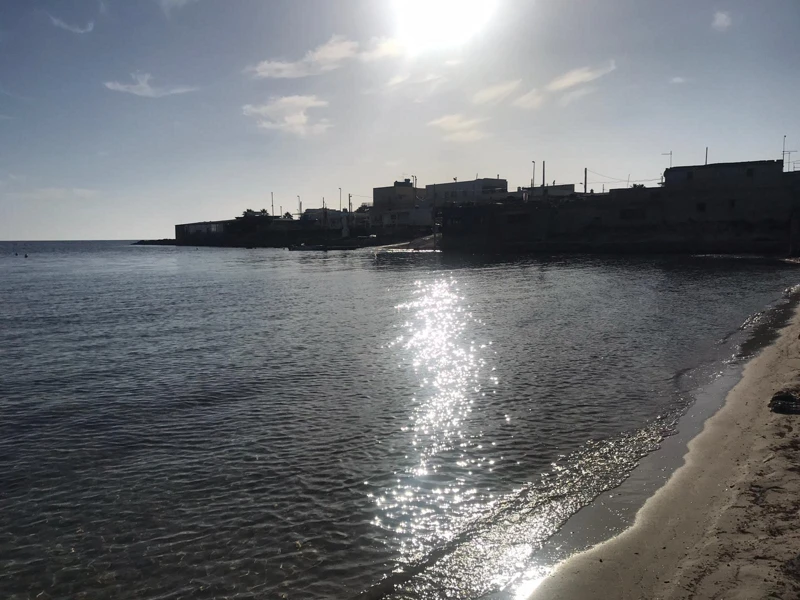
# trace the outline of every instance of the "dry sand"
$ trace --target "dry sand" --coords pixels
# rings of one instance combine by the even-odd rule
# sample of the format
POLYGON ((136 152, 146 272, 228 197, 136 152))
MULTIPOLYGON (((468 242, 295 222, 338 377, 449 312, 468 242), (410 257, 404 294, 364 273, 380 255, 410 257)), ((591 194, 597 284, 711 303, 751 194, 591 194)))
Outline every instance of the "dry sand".
POLYGON ((746 365, 742 379, 730 393, 723 408, 706 422, 703 431, 689 443, 685 463, 637 514, 634 525, 617 537, 565 561, 535 590, 531 600, 638 599, 800 599, 800 415, 772 414, 767 405, 774 392, 787 388, 800 389, 800 312, 796 312, 790 324, 782 330, 779 339, 746 365))

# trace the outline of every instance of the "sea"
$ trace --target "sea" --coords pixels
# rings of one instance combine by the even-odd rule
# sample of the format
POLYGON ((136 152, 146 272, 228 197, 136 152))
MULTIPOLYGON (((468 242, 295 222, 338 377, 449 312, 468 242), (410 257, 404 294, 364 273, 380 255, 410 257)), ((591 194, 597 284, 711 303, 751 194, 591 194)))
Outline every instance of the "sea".
POLYGON ((794 308, 800 272, 795 264, 756 257, 588 256, 484 257, 392 251, 294 252, 283 250, 140 246, 117 242, 0 242, 0 598, 48 598, 425 599, 524 598, 560 558, 623 529, 652 490, 650 472, 664 479, 680 464, 681 450, 658 462, 665 443, 703 425, 696 415, 711 415, 740 374, 743 363, 769 341, 794 308), (617 490, 626 491, 602 521, 587 518, 600 497, 613 504, 617 490))

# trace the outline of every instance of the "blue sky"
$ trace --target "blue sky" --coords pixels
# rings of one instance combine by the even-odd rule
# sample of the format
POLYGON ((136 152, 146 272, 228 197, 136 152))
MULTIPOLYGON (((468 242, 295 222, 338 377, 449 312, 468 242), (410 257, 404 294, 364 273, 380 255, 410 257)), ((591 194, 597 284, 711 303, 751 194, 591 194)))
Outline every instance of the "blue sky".
POLYGON ((588 166, 592 188, 621 185, 612 179, 656 180, 670 160, 661 153, 673 151, 675 165, 702 162, 708 144, 710 162, 779 158, 784 134, 791 149, 800 149, 800 76, 800 4, 795 0, 748 1, 538 0, 4 0, 0 12, 0 239, 123 239, 172 237, 174 223, 229 218, 248 208, 270 208, 270 191, 275 193, 275 209, 297 211, 297 194, 305 207, 338 206, 339 186, 358 203, 369 199, 372 188, 412 174, 422 184, 501 174, 513 188, 530 182, 531 160, 537 160, 537 181, 546 159, 548 182, 578 183, 588 166))

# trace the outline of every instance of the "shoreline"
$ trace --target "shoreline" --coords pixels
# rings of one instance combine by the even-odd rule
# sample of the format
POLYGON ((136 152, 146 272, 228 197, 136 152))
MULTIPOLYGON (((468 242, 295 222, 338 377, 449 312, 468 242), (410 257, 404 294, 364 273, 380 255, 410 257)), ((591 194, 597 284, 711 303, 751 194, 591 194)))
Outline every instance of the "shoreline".
POLYGON ((768 411, 769 398, 779 389, 800 387, 800 309, 795 308, 790 322, 780 330, 778 338, 745 365, 741 379, 727 395, 724 406, 706 421, 701 432, 689 442, 684 462, 639 511, 632 526, 613 538, 567 559, 540 583, 529 599, 540 600, 614 598, 786 598, 800 595, 800 533, 793 525, 800 506, 800 470, 794 458, 800 447, 800 418, 768 411))

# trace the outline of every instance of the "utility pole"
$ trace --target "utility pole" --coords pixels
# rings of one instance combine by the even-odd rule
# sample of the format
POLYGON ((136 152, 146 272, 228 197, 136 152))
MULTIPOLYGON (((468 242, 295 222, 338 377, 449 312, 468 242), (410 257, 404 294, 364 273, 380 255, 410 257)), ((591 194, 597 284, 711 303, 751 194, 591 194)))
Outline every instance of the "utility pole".
POLYGON ((534 159, 532 162, 532 168, 531 189, 531 194, 535 184, 535 170, 536 162, 534 159))
POLYGON ((584 194, 588 193, 587 192, 588 169, 589 168, 585 168, 584 171, 584 194))
POLYGON ((706 146, 705 157, 705 165, 709 164, 708 163, 708 146, 706 146))
POLYGON ((302 216, 302 203, 300 197, 300 195, 297 195, 297 196, 299 211, 300 216, 302 216))
POLYGON ((784 135, 783 138, 783 142, 782 161, 782 171, 786 170, 786 135, 784 135))
POLYGON ((630 175, 629 173, 627 180, 627 186, 629 189, 630 185, 630 175))
POLYGON ((352 202, 351 197, 352 199, 352 194, 349 193, 348 196, 348 209, 351 214, 352 212, 352 202))
POLYGON ((339 209, 340 213, 342 209, 342 190, 340 186, 339 189, 339 209))
POLYGON ((281 219, 283 215, 282 207, 281 205, 280 207, 281 219))
POLYGON ((545 179, 546 171, 546 161, 542 161, 542 187, 544 188, 546 184, 546 177, 545 179))
POLYGON ((271 192, 271 213, 273 217, 275 216, 274 207, 274 194, 275 193, 271 192))
POLYGON ((663 156, 667 156, 667 154, 670 158, 670 168, 672 168, 672 161, 673 153, 674 152, 670 151, 667 153, 662 153, 663 156))

